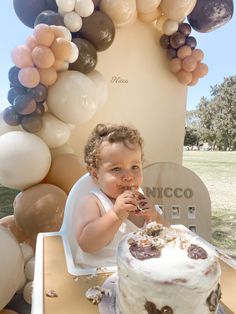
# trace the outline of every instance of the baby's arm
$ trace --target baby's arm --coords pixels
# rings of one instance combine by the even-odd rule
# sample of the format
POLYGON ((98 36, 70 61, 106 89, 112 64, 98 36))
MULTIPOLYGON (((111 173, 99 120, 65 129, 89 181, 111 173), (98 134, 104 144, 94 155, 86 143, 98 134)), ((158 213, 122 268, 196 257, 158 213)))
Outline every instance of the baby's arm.
POLYGON ((98 201, 95 196, 89 195, 81 201, 76 211, 75 224, 76 222, 76 239, 82 250, 88 253, 93 253, 101 249, 107 245, 111 242, 123 221, 128 216, 131 211, 135 211, 136 208, 134 204, 132 204, 133 198, 130 192, 126 191, 118 197, 112 209, 108 211, 102 216, 99 207, 98 201))

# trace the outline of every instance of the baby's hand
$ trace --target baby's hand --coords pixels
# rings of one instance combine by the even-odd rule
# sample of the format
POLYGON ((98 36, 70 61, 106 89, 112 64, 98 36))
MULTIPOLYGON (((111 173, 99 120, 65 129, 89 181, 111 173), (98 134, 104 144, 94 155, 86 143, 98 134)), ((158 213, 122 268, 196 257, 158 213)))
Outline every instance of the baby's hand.
POLYGON ((143 216, 146 222, 156 221, 157 219, 157 212, 154 205, 151 202, 146 196, 141 193, 137 191, 133 192, 135 193, 137 201, 136 205, 137 205, 136 211, 136 215, 141 216, 143 216))
POLYGON ((117 197, 117 198, 114 205, 113 210, 116 214, 120 220, 122 220, 126 219, 129 215, 130 212, 134 212, 137 208, 136 205, 137 203, 132 191, 128 191, 128 190, 126 191, 117 197))

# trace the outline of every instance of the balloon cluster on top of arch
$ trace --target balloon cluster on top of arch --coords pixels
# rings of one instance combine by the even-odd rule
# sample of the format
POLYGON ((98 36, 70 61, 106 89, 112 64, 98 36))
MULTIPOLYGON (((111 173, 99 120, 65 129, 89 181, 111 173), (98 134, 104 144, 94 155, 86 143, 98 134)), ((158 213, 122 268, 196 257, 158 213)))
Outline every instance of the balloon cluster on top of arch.
MULTIPOLYGON (((8 93, 8 99, 11 106, 5 109, 3 116, 6 123, 10 125, 21 125, 24 130, 33 133, 39 132, 43 125, 42 117, 45 111, 46 104, 51 113, 64 122, 73 124, 85 122, 93 116, 101 105, 106 101, 107 93, 106 83, 101 74, 94 70, 97 63, 97 52, 109 48, 114 39, 116 27, 123 27, 134 22, 137 18, 148 23, 154 22, 158 30, 163 34, 160 38, 160 45, 167 50, 167 55, 170 60, 170 70, 174 73, 181 84, 191 86, 196 84, 200 78, 206 75, 208 71, 207 65, 202 62, 204 55, 203 50, 195 49, 197 44, 196 39, 190 35, 191 27, 200 32, 209 32, 222 25, 231 19, 233 12, 233 0, 211 0, 206 2, 202 0, 175 0, 104 0, 98 1, 86 0, 34 0, 30 2, 23 0, 13 0, 14 8, 17 15, 24 24, 35 29, 32 35, 27 38, 26 43, 13 49, 12 54, 13 67, 9 70, 10 89, 8 93), (61 100, 65 87, 61 89, 65 82, 70 82, 72 87, 77 75, 83 81, 86 86, 89 104, 89 109, 86 113, 81 106, 77 106, 77 110, 65 110, 65 104, 61 100), (187 16, 189 23, 182 23, 187 16), (94 84, 97 89, 93 94, 94 84)), ((73 94, 67 102, 74 100, 75 96, 73 94)))

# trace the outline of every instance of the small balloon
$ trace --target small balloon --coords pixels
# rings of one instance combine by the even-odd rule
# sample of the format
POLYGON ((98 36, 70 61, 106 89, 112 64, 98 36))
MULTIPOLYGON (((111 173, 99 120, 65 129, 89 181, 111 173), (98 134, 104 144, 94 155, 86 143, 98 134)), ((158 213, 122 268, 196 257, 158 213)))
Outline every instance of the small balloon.
POLYGON ((23 87, 19 80, 18 75, 20 70, 21 69, 15 66, 11 67, 8 73, 8 78, 12 86, 19 87, 23 87))
POLYGON ((153 0, 149 1, 137 0, 136 2, 137 6, 137 10, 140 12, 144 13, 148 13, 152 12, 160 5, 161 1, 162 0, 153 0))
POLYGON ((49 25, 43 24, 40 24, 36 25, 33 31, 33 34, 36 40, 37 44, 37 45, 41 45, 49 47, 52 43, 54 39, 54 33, 52 29, 51 29, 49 25))
POLYGON ((28 94, 32 95, 32 96, 35 100, 37 102, 42 102, 46 100, 47 96, 47 88, 46 86, 42 84, 38 84, 36 87, 29 89, 28 90, 28 94))
POLYGON ((197 47, 197 42, 195 37, 191 36, 188 36, 186 39, 185 44, 189 46, 192 50, 195 49, 196 45, 197 47))
POLYGON ((72 70, 76 70, 81 72, 85 74, 91 72, 96 67, 97 61, 97 52, 95 48, 90 42, 85 39, 81 38, 73 38, 73 43, 77 46, 79 51, 79 55, 77 59, 74 63, 70 63, 69 68, 72 70))
POLYGON ((163 25, 163 30, 164 34, 169 35, 171 35, 175 33, 176 31, 177 33, 178 27, 179 25, 177 21, 172 20, 168 19, 163 25))
POLYGON ((195 70, 197 66, 197 60, 192 56, 188 56, 184 58, 182 62, 182 66, 183 70, 188 71, 186 72, 191 72, 195 70))
POLYGON ((182 68, 181 60, 178 58, 174 58, 170 61, 169 66, 172 73, 176 73, 180 71, 182 68))
POLYGON ((4 120, 8 125, 15 126, 19 125, 21 121, 21 116, 15 111, 14 107, 10 106, 10 107, 5 108, 3 112, 3 118, 4 120))
POLYGON ((21 125, 24 130, 31 133, 35 133, 40 131, 42 127, 43 124, 41 115, 40 115, 36 113, 33 113, 22 117, 21 121, 21 125))
POLYGON ((74 10, 75 4, 75 0, 56 0, 58 7, 58 8, 64 12, 70 12, 74 10))
POLYGON ((19 95, 15 98, 13 107, 18 114, 22 115, 26 115, 30 114, 34 112, 36 108, 36 102, 33 97, 27 94, 23 95, 19 95))
POLYGON ((185 35, 186 37, 190 35, 191 31, 191 26, 187 23, 180 23, 178 29, 178 31, 185 35))
POLYGON ((154 12, 146 13, 138 12, 138 16, 139 20, 141 20, 143 22, 150 23, 156 20, 161 16, 161 12, 159 8, 158 8, 153 11, 154 12))
POLYGON ((197 1, 197 0, 171 0, 162 0, 160 6, 162 13, 170 19, 180 22, 182 22, 183 19, 192 12, 193 9, 197 1))
POLYGON ((198 63, 197 67, 196 68, 193 72, 193 77, 197 78, 201 78, 205 76, 208 72, 208 66, 204 63, 200 63, 202 62, 198 63))
POLYGON ((94 4, 92 0, 80 0, 75 2, 75 6, 74 10, 82 17, 87 17, 91 15, 93 13, 94 9, 94 4))
POLYGON ((33 62, 31 54, 31 50, 25 45, 19 45, 12 50, 11 55, 12 62, 19 68, 33 66, 33 62))
POLYGON ((49 67, 51 68, 43 69, 38 69, 39 74, 40 78, 40 83, 48 87, 52 85, 56 82, 57 78, 57 72, 55 68, 53 67, 49 67))
POLYGON ((27 89, 23 87, 13 87, 9 89, 7 96, 7 98, 10 104, 13 105, 15 98, 20 95, 25 95, 27 93, 27 89))
POLYGON ((55 39, 50 47, 55 57, 55 59, 64 60, 68 60, 71 54, 71 51, 72 49, 69 41, 64 38, 60 38, 60 37, 55 39))
POLYGON ((168 48, 166 52, 167 58, 170 60, 176 57, 177 57, 177 50, 173 48, 168 48))
POLYGON ((64 15, 64 23, 67 28, 72 32, 77 32, 81 29, 82 25, 82 19, 80 15, 74 11, 70 12, 69 12, 64 15))
POLYGON ((185 45, 181 47, 177 50, 177 55, 180 59, 184 59, 185 57, 193 55, 192 54, 192 50, 189 46, 185 45))
POLYGON ((179 32, 177 32, 172 35, 171 34, 170 40, 170 44, 172 48, 176 49, 184 45, 185 44, 186 36, 183 34, 179 32))
POLYGON ((160 38, 160 44, 162 48, 166 49, 170 48, 170 36, 169 36, 165 34, 163 34, 160 38))
POLYGON ((26 67, 21 69, 20 70, 18 76, 20 83, 24 86, 28 88, 32 88, 36 87, 39 83, 40 82, 40 78, 38 70, 34 67, 26 67))
POLYGON ((176 74, 176 75, 178 79, 179 82, 184 85, 188 85, 192 80, 193 77, 192 73, 182 70, 180 71, 176 74))
POLYGON ((101 51, 105 50, 110 47, 114 39, 115 35, 115 27, 113 21, 104 13, 100 11, 94 11, 93 14, 88 17, 83 19, 83 23, 82 27, 80 31, 80 36, 86 39, 93 44, 95 48, 97 51, 101 51))
POLYGON ((39 68, 46 69, 52 66, 55 61, 55 57, 53 52, 49 47, 41 46, 36 46, 32 51, 32 58, 35 65, 39 68))
POLYGON ((202 50, 198 49, 194 49, 192 52, 192 56, 194 56, 196 60, 200 62, 201 61, 203 60, 204 56, 204 54, 202 50))

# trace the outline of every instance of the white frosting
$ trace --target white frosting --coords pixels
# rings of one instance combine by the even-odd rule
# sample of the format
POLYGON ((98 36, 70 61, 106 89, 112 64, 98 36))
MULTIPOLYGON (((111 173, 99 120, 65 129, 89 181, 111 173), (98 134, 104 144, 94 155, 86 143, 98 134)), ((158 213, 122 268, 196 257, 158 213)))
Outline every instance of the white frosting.
MULTIPOLYGON (((117 312, 121 314, 131 314, 136 313, 140 314, 155 313, 145 309, 145 302, 152 302, 157 309, 161 310, 164 306, 168 306, 172 309, 174 314, 204 314, 215 313, 215 311, 210 311, 207 299, 213 290, 217 289, 220 276, 220 266, 213 250, 208 247, 198 239, 190 234, 178 229, 161 227, 163 228, 158 236, 148 236, 145 231, 141 230, 135 233, 130 234, 123 239, 118 248, 117 260, 119 281, 117 292, 117 312), (135 258, 130 252, 130 239, 137 242, 144 241, 156 246, 160 249, 160 256, 149 258, 142 260, 135 258), (188 255, 188 247, 193 244, 204 249, 207 254, 207 258, 192 259, 188 255)), ((150 229, 156 225, 152 223, 145 227, 150 229)))

